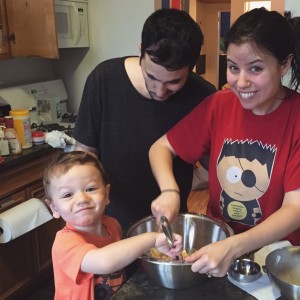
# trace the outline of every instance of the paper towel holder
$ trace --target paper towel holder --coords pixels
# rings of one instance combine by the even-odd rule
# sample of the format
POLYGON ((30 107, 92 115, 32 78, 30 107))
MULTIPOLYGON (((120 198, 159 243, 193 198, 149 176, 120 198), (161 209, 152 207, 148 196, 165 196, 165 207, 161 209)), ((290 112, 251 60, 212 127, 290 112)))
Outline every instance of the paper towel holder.
POLYGON ((39 199, 35 198, 31 198, 5 211, 0 214, 0 244, 6 243, 18 237, 35 229, 41 225, 53 219, 53 217, 44 202, 39 199))

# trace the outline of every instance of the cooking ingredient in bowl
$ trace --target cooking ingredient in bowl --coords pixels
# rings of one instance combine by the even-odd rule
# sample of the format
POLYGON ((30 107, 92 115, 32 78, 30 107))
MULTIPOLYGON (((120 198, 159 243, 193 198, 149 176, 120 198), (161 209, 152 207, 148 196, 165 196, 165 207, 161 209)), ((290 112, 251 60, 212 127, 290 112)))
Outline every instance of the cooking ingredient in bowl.
POLYGON ((300 269, 295 269, 297 270, 289 270, 281 271, 280 275, 279 273, 277 278, 283 281, 293 285, 300 286, 300 269))
MULTIPOLYGON (((148 257, 165 261, 172 261, 173 259, 165 254, 164 254, 160 252, 155 248, 151 248, 149 253, 148 256, 148 257)), ((181 254, 180 260, 185 258, 189 255, 195 251, 192 251, 188 254, 186 250, 184 249, 181 254)))
POLYGON ((152 258, 158 259, 166 261, 171 261, 172 259, 171 257, 167 256, 167 255, 160 252, 155 248, 154 247, 150 249, 150 252, 148 256, 152 258))
MULTIPOLYGON (((187 251, 184 249, 182 252, 182 259, 185 259, 188 255, 187 251)), ((190 252, 190 254, 191 254, 191 253, 190 252)))

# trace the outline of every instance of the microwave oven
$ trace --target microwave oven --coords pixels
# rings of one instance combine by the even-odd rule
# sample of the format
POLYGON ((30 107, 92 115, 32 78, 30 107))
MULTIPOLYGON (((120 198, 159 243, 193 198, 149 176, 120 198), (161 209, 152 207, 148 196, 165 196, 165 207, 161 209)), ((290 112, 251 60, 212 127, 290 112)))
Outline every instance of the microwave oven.
POLYGON ((55 6, 56 28, 59 48, 74 48, 89 47, 88 22, 88 0, 55 0, 55 6))

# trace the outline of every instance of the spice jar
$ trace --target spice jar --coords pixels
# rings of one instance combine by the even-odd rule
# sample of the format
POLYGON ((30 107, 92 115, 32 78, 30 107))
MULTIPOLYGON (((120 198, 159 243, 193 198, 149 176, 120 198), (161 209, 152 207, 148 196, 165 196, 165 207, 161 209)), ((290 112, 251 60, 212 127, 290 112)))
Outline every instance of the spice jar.
POLYGON ((5 136, 8 141, 10 146, 10 150, 12 154, 18 154, 22 153, 22 144, 20 139, 14 127, 13 126, 13 117, 11 116, 5 116, 5 128, 6 126, 5 132, 5 136))

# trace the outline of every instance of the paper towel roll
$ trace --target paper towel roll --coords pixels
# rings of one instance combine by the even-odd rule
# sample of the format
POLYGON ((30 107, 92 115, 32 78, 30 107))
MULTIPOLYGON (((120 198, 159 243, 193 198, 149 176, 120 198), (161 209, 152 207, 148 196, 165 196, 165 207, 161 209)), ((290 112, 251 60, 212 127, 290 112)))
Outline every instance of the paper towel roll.
POLYGON ((52 219, 52 216, 45 205, 40 199, 32 198, 0 214, 0 243, 6 243, 30 231, 47 222, 52 219))

